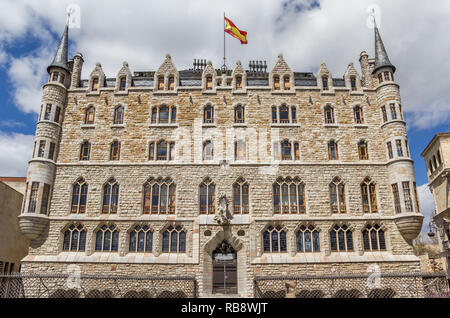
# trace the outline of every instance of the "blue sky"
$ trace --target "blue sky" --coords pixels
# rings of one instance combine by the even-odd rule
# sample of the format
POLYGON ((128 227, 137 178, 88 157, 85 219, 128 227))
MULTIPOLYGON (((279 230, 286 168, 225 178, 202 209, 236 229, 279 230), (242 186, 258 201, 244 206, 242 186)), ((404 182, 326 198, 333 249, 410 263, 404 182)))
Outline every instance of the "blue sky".
POLYGON ((249 45, 243 47, 236 41, 227 39, 227 56, 230 67, 239 59, 246 66, 249 60, 267 60, 270 69, 278 53, 282 52, 290 67, 297 71, 316 71, 324 60, 335 78, 342 77, 349 63, 353 62, 359 71, 359 53, 365 49, 373 57, 373 30, 366 26, 371 3, 376 5, 381 33, 391 60, 397 67, 396 79, 401 87, 402 102, 406 117, 411 154, 415 162, 416 175, 423 209, 433 210, 433 199, 426 186, 427 180, 425 165, 420 154, 436 133, 450 131, 450 64, 447 59, 450 46, 447 33, 450 28, 450 1, 435 0, 432 6, 408 0, 387 1, 349 0, 298 0, 278 1, 270 0, 228 1, 184 0, 155 1, 133 0, 125 2, 117 0, 39 0, 3 0, 0 15, 0 103, 2 110, 0 121, 0 176, 25 176, 27 163, 30 158, 37 115, 40 106, 41 88, 46 79, 46 66, 51 62, 64 26, 67 5, 74 3, 81 7, 81 29, 70 29, 70 56, 79 51, 86 57, 82 77, 87 77, 97 61, 101 62, 107 77, 115 77, 125 59, 133 70, 154 70, 160 65, 166 53, 170 53, 178 68, 189 68, 194 58, 204 58, 212 61, 215 67, 221 64, 223 34, 222 27, 224 10, 240 29, 247 30, 249 45))

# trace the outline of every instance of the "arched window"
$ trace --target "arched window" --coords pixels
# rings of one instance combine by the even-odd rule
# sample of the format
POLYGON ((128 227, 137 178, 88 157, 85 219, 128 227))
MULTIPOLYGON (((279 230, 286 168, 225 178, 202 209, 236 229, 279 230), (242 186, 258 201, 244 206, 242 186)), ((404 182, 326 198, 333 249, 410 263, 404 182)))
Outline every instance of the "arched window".
POLYGON ((209 140, 207 141, 205 141, 203 145, 203 160, 213 160, 214 158, 213 145, 211 141, 209 140))
POLYGON ((338 160, 338 148, 337 143, 333 140, 331 140, 328 144, 328 148, 329 160, 338 160))
POLYGON ((242 77, 240 76, 236 76, 235 81, 235 89, 237 90, 241 90, 243 89, 242 84, 242 77))
POLYGON ((96 77, 92 79, 92 85, 91 90, 93 91, 97 91, 99 87, 99 79, 100 78, 96 77))
POLYGON ((299 229, 296 234, 296 243, 298 252, 320 252, 319 231, 313 226, 308 226, 302 225, 299 229))
POLYGON ((289 177, 285 179, 281 178, 276 179, 278 180, 273 185, 273 192, 274 214, 295 214, 299 213, 303 214, 306 213, 305 198, 305 186, 299 178, 290 179, 289 177))
POLYGON ((137 225, 130 233, 129 236, 130 241, 129 242, 129 252, 152 252, 153 234, 151 230, 148 225, 142 226, 137 225))
POLYGON ((118 203, 119 189, 119 185, 115 179, 111 178, 104 186, 103 197, 103 204, 102 213, 117 213, 118 203))
POLYGON ((96 239, 95 250, 98 251, 107 252, 118 251, 119 232, 115 225, 106 226, 108 225, 104 225, 96 232, 96 239))
POLYGON ((124 111, 122 106, 118 106, 115 110, 114 115, 114 124, 123 124, 123 119, 124 111))
POLYGON ((169 76, 168 83, 168 89, 170 90, 174 90, 175 86, 175 81, 174 76, 169 76))
POLYGON ((159 110, 159 123, 161 123, 165 124, 169 122, 169 109, 166 105, 162 105, 159 110))
POLYGON ((175 253, 182 253, 186 252, 186 231, 180 226, 173 227, 171 224, 163 233, 162 252, 175 253))
POLYGON ((289 76, 285 76, 284 79, 284 90, 290 90, 290 80, 289 76))
POLYGON ((354 109, 354 114, 355 124, 363 124, 364 122, 363 114, 362 109, 360 106, 356 106, 354 109))
POLYGON ((368 225, 364 228, 363 233, 363 240, 364 250, 367 251, 377 251, 386 250, 385 233, 383 229, 377 224, 373 225, 368 225))
POLYGON ((205 124, 209 124, 214 123, 214 109, 211 105, 207 105, 204 109, 204 122, 205 124))
POLYGON ((291 143, 287 140, 286 140, 281 143, 281 160, 292 160, 292 154, 291 143))
POLYGON ((143 214, 175 214, 176 194, 176 186, 171 178, 162 179, 160 178, 156 179, 151 178, 145 183, 143 188, 144 192, 143 207, 143 214))
POLYGON ((206 90, 212 90, 213 88, 213 80, 212 76, 207 76, 206 79, 206 90))
POLYGON ((212 181, 211 179, 207 178, 200 184, 199 188, 200 204, 200 214, 214 214, 215 212, 215 185, 212 181))
POLYGON ((120 143, 119 141, 115 141, 111 144, 110 155, 110 160, 115 161, 119 160, 120 158, 120 143))
POLYGON ((286 105, 282 105, 279 110, 279 113, 280 123, 289 123, 289 110, 287 106, 286 105))
POLYGON ((239 140, 235 142, 235 160, 245 160, 246 158, 246 145, 245 141, 239 140))
POLYGON ((334 108, 329 105, 328 105, 324 108, 325 120, 325 124, 333 124, 335 123, 334 114, 334 108))
POLYGON ((80 154, 80 160, 84 161, 88 161, 90 158, 90 154, 91 146, 90 142, 86 141, 81 145, 80 154))
POLYGON ((345 225, 340 226, 336 225, 331 229, 330 234, 331 251, 353 251, 353 244, 352 231, 345 225))
POLYGON ((158 79, 158 90, 164 90, 164 78, 163 76, 159 76, 158 79))
POLYGON ((375 183, 369 178, 365 178, 363 182, 362 184, 361 182, 361 189, 363 208, 364 213, 377 213, 378 211, 377 205, 376 192, 375 183))
POLYGON ((362 160, 369 160, 368 149, 367 143, 365 141, 361 141, 358 143, 358 147, 359 159, 362 160))
POLYGON ((274 79, 274 90, 280 90, 280 77, 278 76, 274 76, 273 81, 274 79))
POLYGON ((331 208, 332 213, 346 213, 345 187, 344 183, 342 181, 339 177, 335 177, 331 183, 329 185, 330 200, 331 208))
POLYGON ((235 107, 235 123, 243 123, 245 122, 244 111, 244 107, 240 105, 239 105, 235 107))
POLYGON ((91 106, 86 110, 85 117, 85 124, 94 124, 95 118, 95 108, 92 106, 91 106))
POLYGON ((157 155, 156 160, 168 160, 168 149, 167 142, 163 140, 157 144, 157 155))
POLYGON ((269 226, 263 233, 263 244, 264 252, 275 253, 283 252, 287 252, 287 233, 286 228, 282 227, 279 225, 275 227, 269 226))
POLYGON ((72 196, 71 213, 85 213, 86 209, 87 199, 88 186, 84 179, 82 178, 75 183, 73 187, 72 196))
POLYGON ((249 186, 247 182, 242 178, 239 178, 235 184, 233 186, 233 200, 234 214, 248 214, 249 212, 249 186))
POLYGON ((124 91, 126 88, 126 77, 121 77, 120 80, 119 85, 119 89, 120 91, 124 91))
POLYGON ((77 226, 73 225, 71 225, 64 233, 63 250, 66 251, 85 251, 86 241, 86 231, 83 226, 81 224, 77 226))

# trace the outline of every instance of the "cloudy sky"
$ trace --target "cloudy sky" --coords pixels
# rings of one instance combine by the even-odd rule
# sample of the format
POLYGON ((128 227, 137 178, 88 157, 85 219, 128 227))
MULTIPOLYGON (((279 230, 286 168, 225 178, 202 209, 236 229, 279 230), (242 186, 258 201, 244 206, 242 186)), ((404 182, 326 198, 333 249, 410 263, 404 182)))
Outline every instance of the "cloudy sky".
POLYGON ((266 60, 271 67, 281 51, 289 65, 296 71, 316 71, 323 60, 335 77, 342 77, 349 62, 354 62, 359 69, 358 57, 364 49, 373 57, 373 30, 367 27, 368 9, 375 4, 379 9, 379 22, 383 39, 391 60, 397 67, 396 80, 400 85, 409 134, 411 152, 414 159, 421 200, 425 215, 434 209, 433 198, 426 186, 426 170, 420 153, 436 133, 450 130, 450 62, 448 55, 450 44, 448 33, 450 29, 450 0, 434 0, 432 5, 422 1, 402 0, 391 1, 341 0, 214 0, 168 0, 162 1, 150 0, 98 0, 94 1, 82 0, 2 0, 0 14, 0 106, 2 110, 0 121, 0 176, 26 176, 27 160, 31 157, 33 138, 40 102, 42 85, 46 78, 46 66, 51 62, 66 20, 66 9, 69 4, 78 4, 81 9, 81 28, 70 30, 70 55, 81 51, 86 59, 82 77, 87 77, 97 61, 101 62, 107 77, 115 77, 125 59, 133 70, 155 70, 161 63, 166 53, 170 53, 179 69, 190 68, 194 58, 211 59, 216 67, 221 64, 223 48, 223 12, 239 27, 248 32, 248 45, 244 46, 227 35, 227 53, 229 67, 240 59, 247 66, 249 60, 266 60))

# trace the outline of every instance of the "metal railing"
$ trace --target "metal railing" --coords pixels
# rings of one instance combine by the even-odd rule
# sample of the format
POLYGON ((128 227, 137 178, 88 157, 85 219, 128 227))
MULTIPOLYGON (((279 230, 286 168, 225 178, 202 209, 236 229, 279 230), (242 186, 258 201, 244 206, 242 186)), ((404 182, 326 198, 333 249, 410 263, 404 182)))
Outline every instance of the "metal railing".
POLYGON ((346 275, 300 276, 266 277, 259 276, 254 278, 254 294, 255 298, 369 298, 450 298, 449 282, 445 273, 423 274, 419 273, 397 274, 365 275, 346 275))
POLYGON ((0 275, 0 298, 196 298, 198 293, 197 290, 197 283, 195 277, 162 277, 128 276, 90 275, 73 276, 65 274, 12 274, 10 275, 0 275))

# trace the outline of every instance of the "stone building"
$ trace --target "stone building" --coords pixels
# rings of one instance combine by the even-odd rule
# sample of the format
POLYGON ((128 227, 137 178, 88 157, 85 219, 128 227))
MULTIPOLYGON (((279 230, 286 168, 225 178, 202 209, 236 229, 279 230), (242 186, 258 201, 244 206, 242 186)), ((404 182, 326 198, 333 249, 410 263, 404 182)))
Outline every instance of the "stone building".
POLYGON ((20 271, 21 265, 21 260, 27 255, 29 246, 29 241, 23 236, 19 227, 19 223, 17 218, 20 214, 25 191, 25 186, 26 178, 8 177, 0 177, 0 216, 2 221, 0 223, 0 274, 7 274, 20 271))
POLYGON ((232 71, 215 70, 211 62, 195 59, 193 68, 179 71, 169 54, 156 71, 132 72, 125 61, 116 78, 107 78, 98 62, 86 80, 81 78, 84 56, 78 52, 71 60, 67 59, 68 31, 67 26, 55 57, 48 69, 49 81, 44 85, 40 117, 37 124, 35 148, 29 167, 26 198, 20 218, 21 231, 32 241, 29 254, 23 261, 23 272, 65 272, 70 264, 77 264, 83 273, 133 275, 195 275, 201 297, 224 292, 252 297, 254 276, 344 274, 367 273, 368 268, 376 264, 382 272, 405 273, 420 272, 420 263, 410 244, 421 228, 423 218, 419 210, 415 179, 398 85, 394 80, 395 67, 390 62, 379 33, 375 28, 375 59, 362 52, 360 56, 361 76, 351 62, 342 78, 335 78, 323 62, 317 74, 293 71, 281 53, 269 71, 265 61, 250 61, 248 70, 238 61, 232 71))
POLYGON ((422 154, 427 168, 429 184, 428 185, 434 197, 436 208, 436 214, 433 220, 436 226, 438 235, 438 239, 440 247, 440 253, 444 269, 450 278, 450 270, 449 268, 450 260, 450 185, 449 181, 450 177, 450 132, 437 134, 426 147, 422 154))

